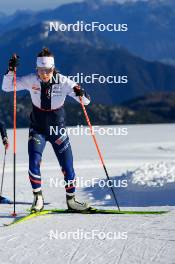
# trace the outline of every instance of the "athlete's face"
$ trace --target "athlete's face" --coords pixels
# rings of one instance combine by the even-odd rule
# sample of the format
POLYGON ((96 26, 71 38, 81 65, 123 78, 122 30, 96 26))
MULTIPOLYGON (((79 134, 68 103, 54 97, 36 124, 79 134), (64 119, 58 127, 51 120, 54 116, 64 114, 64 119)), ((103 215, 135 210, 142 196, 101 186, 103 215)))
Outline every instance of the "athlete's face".
POLYGON ((37 68, 38 72, 38 74, 40 78, 43 82, 48 82, 52 79, 54 70, 53 68, 48 69, 46 68, 37 68))

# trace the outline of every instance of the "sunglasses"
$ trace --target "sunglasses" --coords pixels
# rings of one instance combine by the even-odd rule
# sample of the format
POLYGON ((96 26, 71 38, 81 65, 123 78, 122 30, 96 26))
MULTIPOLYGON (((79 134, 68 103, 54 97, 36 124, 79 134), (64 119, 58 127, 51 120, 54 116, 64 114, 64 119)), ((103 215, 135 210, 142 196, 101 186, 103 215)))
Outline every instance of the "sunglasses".
POLYGON ((37 69, 39 74, 48 74, 52 73, 54 68, 53 67, 49 69, 47 68, 40 68, 38 67, 37 69))

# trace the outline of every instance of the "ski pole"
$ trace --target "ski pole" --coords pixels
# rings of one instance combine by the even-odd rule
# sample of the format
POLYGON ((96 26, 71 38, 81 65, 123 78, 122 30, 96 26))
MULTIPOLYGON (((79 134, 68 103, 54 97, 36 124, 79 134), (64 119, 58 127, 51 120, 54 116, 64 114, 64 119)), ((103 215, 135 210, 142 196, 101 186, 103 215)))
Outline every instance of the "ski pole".
MULTIPOLYGON (((95 136, 93 132, 92 126, 89 118, 85 107, 82 100, 82 98, 80 95, 79 99, 80 97, 80 102, 85 116, 86 120, 91 132, 91 134, 93 138, 93 140, 95 144, 98 154, 100 158, 100 160, 104 169, 107 179, 110 180, 110 178, 106 167, 105 164, 103 157, 101 152, 97 141, 95 136)), ((116 195, 112 186, 110 186, 113 196, 119 211, 120 211, 120 209, 118 201, 116 195)))
MULTIPOLYGON (((13 186, 14 198, 13 207, 14 205, 12 216, 16 217, 17 216, 16 211, 16 105, 17 107, 16 98, 16 66, 14 69, 14 124, 13 135, 14 139, 12 140, 14 140, 13 149, 14 154, 13 157, 14 155, 13 164, 13 186)), ((16 57, 16 53, 14 56, 16 57)))
POLYGON ((5 147, 4 157, 3 164, 3 168, 1 182, 0 194, 0 198, 2 195, 3 186, 4 178, 5 167, 6 159, 6 149, 5 147))

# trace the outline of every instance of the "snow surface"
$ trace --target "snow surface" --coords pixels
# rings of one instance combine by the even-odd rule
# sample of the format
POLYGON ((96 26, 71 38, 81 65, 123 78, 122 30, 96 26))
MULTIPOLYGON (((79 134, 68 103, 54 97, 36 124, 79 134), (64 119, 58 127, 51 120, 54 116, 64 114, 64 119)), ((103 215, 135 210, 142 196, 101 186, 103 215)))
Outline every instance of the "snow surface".
MULTIPOLYGON (((2 223, 8 223, 13 220, 11 216, 12 205, 0 205, 0 264, 15 263, 23 263, 27 264, 38 263, 92 264, 97 263, 110 264, 165 263, 175 263, 175 226, 175 182, 174 171, 175 163, 174 159, 175 155, 175 125, 144 125, 142 126, 127 126, 128 136, 96 136, 103 153, 107 168, 111 178, 118 183, 127 183, 127 187, 116 187, 115 189, 119 202, 123 209, 144 210, 170 210, 169 214, 161 215, 63 215, 41 216, 12 227, 4 227, 2 223), (93 239, 76 239, 72 237, 64 239, 50 237, 51 234, 65 233, 78 231, 84 234, 95 231, 106 235, 110 232, 116 232, 119 236, 115 239, 109 239, 104 236, 102 240, 97 236, 93 239), (122 239, 124 234, 126 239, 122 239)), ((101 188, 97 180, 105 182, 105 175, 100 163, 92 140, 90 136, 70 136, 71 140, 77 177, 84 184, 87 179, 92 183, 96 178, 94 186, 77 188, 77 198, 86 200, 93 206, 101 208, 115 208, 111 193, 108 187, 101 188)), ((66 208, 64 188, 53 184, 57 180, 62 179, 62 175, 56 159, 49 143, 44 151, 42 167, 43 189, 46 204, 44 208, 66 208)), ((28 168, 27 143, 28 130, 19 128, 17 135, 17 209, 18 217, 24 215, 31 204, 33 198, 27 172, 28 168)), ((11 147, 8 153, 3 195, 12 198, 13 184, 12 130, 8 130, 11 143, 11 147)), ((0 156, 0 162, 2 165, 3 155, 0 156)), ((1 145, 1 153, 4 151, 1 145)))

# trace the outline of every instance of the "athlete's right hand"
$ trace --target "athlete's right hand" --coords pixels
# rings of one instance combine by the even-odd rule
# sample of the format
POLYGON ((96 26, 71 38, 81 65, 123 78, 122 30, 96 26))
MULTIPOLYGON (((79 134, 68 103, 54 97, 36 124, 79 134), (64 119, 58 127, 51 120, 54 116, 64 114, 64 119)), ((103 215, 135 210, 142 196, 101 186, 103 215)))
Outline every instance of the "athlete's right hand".
POLYGON ((9 61, 9 71, 14 71, 17 66, 19 66, 19 56, 15 54, 14 54, 9 61))

